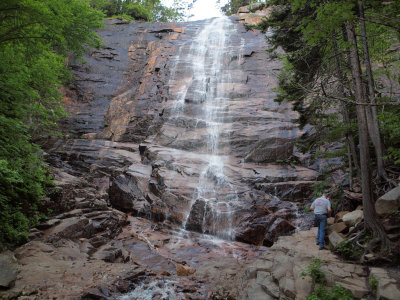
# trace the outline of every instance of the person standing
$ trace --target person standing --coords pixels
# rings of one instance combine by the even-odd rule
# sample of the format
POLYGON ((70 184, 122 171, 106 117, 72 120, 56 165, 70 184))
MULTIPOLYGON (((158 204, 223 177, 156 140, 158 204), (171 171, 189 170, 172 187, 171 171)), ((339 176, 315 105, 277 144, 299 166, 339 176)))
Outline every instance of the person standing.
POLYGON ((315 199, 311 205, 310 209, 314 211, 316 223, 318 227, 317 240, 316 239, 317 245, 319 245, 320 250, 324 249, 325 237, 325 231, 327 223, 327 219, 329 215, 330 217, 331 211, 331 204, 325 193, 320 197, 316 199, 315 199))

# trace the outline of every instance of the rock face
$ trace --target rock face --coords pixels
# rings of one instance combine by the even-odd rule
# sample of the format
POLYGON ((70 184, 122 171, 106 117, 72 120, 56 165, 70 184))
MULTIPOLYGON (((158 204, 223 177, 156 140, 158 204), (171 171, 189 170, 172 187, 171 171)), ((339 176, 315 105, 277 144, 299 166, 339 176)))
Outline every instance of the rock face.
POLYGON ((253 4, 241 7, 239 9, 236 15, 237 16, 239 17, 239 22, 243 23, 247 25, 256 25, 258 24, 267 18, 268 18, 272 10, 271 6, 265 7, 264 7, 263 3, 253 3, 253 4))
MULTIPOLYGON (((211 234, 226 239, 236 239, 250 243, 270 245, 282 234, 288 234, 296 227, 292 224, 298 207, 291 202, 303 202, 311 193, 310 187, 317 179, 317 171, 281 162, 292 157, 294 143, 301 133, 294 121, 298 116, 287 103, 279 105, 273 101, 276 73, 280 66, 278 61, 270 58, 265 50, 267 46, 264 35, 255 31, 248 31, 234 19, 225 18, 178 24, 123 24, 117 20, 106 21, 107 28, 98 31, 106 45, 102 49, 93 51, 86 57, 87 64, 73 66, 76 82, 65 91, 65 100, 71 115, 62 125, 70 139, 50 139, 46 145, 48 161, 64 175, 63 181, 71 180, 75 177, 85 177, 95 187, 100 188, 105 202, 120 210, 157 221, 167 221, 190 230, 211 234)), ((85 239, 91 230, 85 219, 69 220, 87 228, 87 233, 76 233, 85 239)), ((68 198, 71 189, 66 188, 64 198, 68 198)), ((76 194, 76 199, 85 197, 76 194)), ((76 206, 75 202, 67 205, 76 206)))

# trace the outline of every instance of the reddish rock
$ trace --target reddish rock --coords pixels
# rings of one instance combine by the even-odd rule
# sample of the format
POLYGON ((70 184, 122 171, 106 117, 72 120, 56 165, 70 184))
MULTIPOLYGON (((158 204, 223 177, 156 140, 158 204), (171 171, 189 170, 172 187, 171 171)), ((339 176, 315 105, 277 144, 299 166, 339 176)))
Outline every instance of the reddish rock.
POLYGON ((243 242, 252 244, 256 245, 260 245, 263 243, 267 229, 267 225, 265 224, 245 224, 242 228, 244 229, 240 232, 236 232, 236 240, 243 242))
POLYGON ((205 217, 205 208, 206 204, 204 200, 202 199, 197 199, 193 205, 186 224, 186 229, 189 230, 196 231, 202 233, 203 231, 203 224, 205 217))
POLYGON ((279 236, 287 234, 295 229, 295 227, 293 224, 286 220, 281 218, 277 218, 274 222, 268 229, 268 230, 265 235, 265 238, 263 242, 263 245, 268 246, 272 246, 273 243, 277 240, 279 236))
POLYGON ((178 264, 176 266, 176 272, 178 276, 189 276, 195 273, 196 271, 196 270, 186 265, 178 264))

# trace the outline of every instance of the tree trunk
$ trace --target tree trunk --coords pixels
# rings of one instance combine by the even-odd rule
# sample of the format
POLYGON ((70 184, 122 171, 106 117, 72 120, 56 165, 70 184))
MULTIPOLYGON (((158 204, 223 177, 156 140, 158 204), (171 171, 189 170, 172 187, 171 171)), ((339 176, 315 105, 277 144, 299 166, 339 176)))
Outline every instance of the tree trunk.
POLYGON ((349 190, 352 191, 353 189, 353 183, 352 185, 353 179, 353 175, 352 162, 352 158, 350 150, 349 144, 345 147, 347 148, 347 152, 349 163, 349 190))
MULTIPOLYGON (((369 106, 366 108, 368 121, 369 133, 375 150, 377 162, 377 176, 382 178, 386 180, 388 179, 386 172, 384 168, 383 155, 383 148, 382 143, 377 116, 377 110, 376 106, 369 106)), ((364 63, 365 63, 368 86, 368 96, 370 104, 376 104, 375 95, 375 88, 370 59, 368 41, 365 23, 364 9, 363 5, 362 0, 358 0, 358 2, 360 17, 361 32, 363 44, 364 63)))
MULTIPOLYGON (((370 166, 370 157, 368 141, 368 129, 365 109, 367 105, 356 105, 358 123, 360 144, 360 155, 361 177, 363 201, 364 223, 367 229, 371 230, 374 238, 380 238, 382 248, 388 246, 389 244, 385 231, 376 214, 374 203, 374 195, 372 189, 370 166)), ((366 103, 363 86, 361 68, 358 51, 356 38, 354 29, 354 25, 347 21, 346 24, 346 31, 348 40, 350 44, 350 65, 353 79, 355 94, 355 100, 359 103, 366 103)))
MULTIPOLYGON (((333 36, 335 61, 336 75, 339 80, 339 86, 338 90, 340 98, 345 98, 344 85, 343 74, 341 70, 340 64, 339 53, 337 42, 335 36, 333 36)), ((349 159, 349 165, 353 160, 356 171, 359 172, 360 168, 358 163, 358 159, 353 134, 349 131, 346 132, 346 137, 348 141, 350 148, 350 152, 354 159, 349 159)), ((350 119, 346 104, 340 102, 342 116, 344 121, 345 125, 350 127, 350 119)), ((350 165, 350 169, 352 169, 351 167, 350 165)), ((352 185, 352 183, 349 184, 352 185)))

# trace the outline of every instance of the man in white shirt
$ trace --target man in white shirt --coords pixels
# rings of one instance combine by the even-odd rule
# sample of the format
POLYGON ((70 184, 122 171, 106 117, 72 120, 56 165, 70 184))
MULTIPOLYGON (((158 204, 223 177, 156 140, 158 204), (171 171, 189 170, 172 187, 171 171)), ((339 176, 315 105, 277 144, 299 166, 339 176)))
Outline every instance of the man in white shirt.
POLYGON ((318 245, 320 250, 324 249, 325 235, 325 229, 326 229, 328 214, 330 217, 331 211, 331 204, 325 193, 322 196, 314 200, 310 208, 310 209, 314 211, 316 222, 318 225, 317 244, 318 245))

